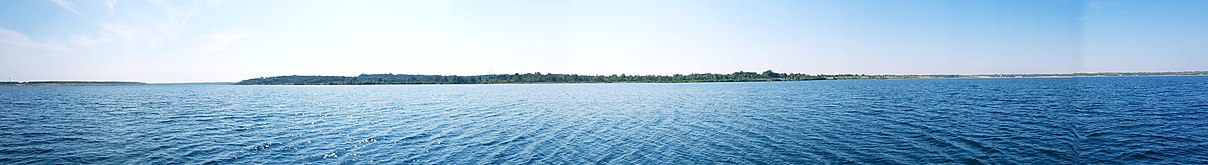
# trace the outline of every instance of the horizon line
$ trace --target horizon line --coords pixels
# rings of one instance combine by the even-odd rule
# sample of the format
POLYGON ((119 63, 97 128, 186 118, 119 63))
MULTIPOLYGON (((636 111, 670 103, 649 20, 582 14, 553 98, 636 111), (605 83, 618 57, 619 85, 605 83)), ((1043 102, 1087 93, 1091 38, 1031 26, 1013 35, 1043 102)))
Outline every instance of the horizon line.
MULTIPOLYGON (((895 75, 947 75, 968 76, 991 75, 1031 75, 1054 74, 1093 74, 1116 73, 1166 73, 1189 72, 1208 72, 1208 70, 1184 70, 1182 71, 1113 71, 1091 72, 1040 73, 991 73, 969 74, 876 74, 854 73, 816 73, 816 74, 796 72, 777 72, 775 73, 790 74, 823 75, 870 75, 874 76, 895 75)), ((135 82, 153 84, 170 84, 193 83, 233 83, 249 79, 274 77, 283 76, 328 76, 351 77, 356 77, 362 75, 372 73, 362 73, 360 74, 351 76, 335 75, 306 75, 298 74, 254 77, 240 80, 230 81, 188 81, 166 82, 155 82, 131 80, 39 80, 22 80, 14 81, 10 78, 2 82, 10 83, 15 82, 19 83, 38 82, 51 82, 55 81, 76 82, 135 82)), ((527 72, 529 73, 489 74, 467 75, 460 75, 452 74, 448 75, 434 74, 405 74, 383 73, 373 73, 376 74, 412 75, 433 76, 475 76, 498 75, 527 74, 533 73, 552 74, 591 76, 625 75, 642 76, 671 76, 676 74, 585 74, 563 73, 535 72, 527 72)), ((730 74, 735 73, 707 73, 675 73, 680 75, 701 74, 730 74)), ((737 72, 749 72, 760 73, 764 71, 734 71, 737 72)), ((773 70, 764 70, 771 71, 776 72, 773 70)))

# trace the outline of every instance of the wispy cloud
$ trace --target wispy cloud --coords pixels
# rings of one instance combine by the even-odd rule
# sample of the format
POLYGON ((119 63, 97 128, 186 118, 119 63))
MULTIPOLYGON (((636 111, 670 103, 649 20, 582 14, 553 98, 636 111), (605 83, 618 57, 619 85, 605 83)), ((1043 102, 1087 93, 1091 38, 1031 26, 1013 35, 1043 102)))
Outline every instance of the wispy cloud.
POLYGON ((68 51, 68 49, 61 44, 42 42, 32 40, 22 33, 8 29, 0 28, 0 46, 11 46, 19 48, 36 49, 42 50, 63 51, 68 51))
POLYGON ((1102 9, 1113 6, 1115 4, 1111 1, 1105 0, 1094 0, 1096 1, 1091 1, 1088 6, 1091 9, 1096 9, 1094 10, 1102 9))
POLYGON ((103 33, 98 37, 93 37, 82 35, 76 35, 69 38, 70 42, 77 46, 88 47, 94 47, 99 46, 104 44, 113 43, 116 39, 112 34, 108 33, 103 33))
POLYGON ((205 44, 201 49, 205 51, 222 51, 226 50, 229 46, 238 41, 259 31, 257 30, 247 30, 236 29, 232 30, 217 32, 198 37, 202 39, 205 44))
POLYGON ((198 6, 185 6, 173 5, 163 1, 151 1, 152 3, 158 6, 164 16, 166 16, 165 20, 154 25, 161 35, 153 38, 149 41, 149 45, 156 46, 165 41, 175 40, 180 38, 182 31, 186 26, 191 18, 196 15, 198 6))
POLYGON ((212 7, 220 5, 223 1, 224 0, 206 0, 205 2, 210 6, 212 7))
MULTIPOLYGON (((153 0, 147 2, 151 7, 139 10, 131 10, 120 15, 116 15, 100 24, 98 29, 92 34, 76 34, 67 39, 74 45, 88 47, 93 47, 108 44, 120 44, 130 47, 157 48, 163 44, 181 39, 185 28, 192 17, 196 15, 198 10, 207 5, 205 1, 192 1, 187 4, 175 4, 167 1, 153 0)), ((116 8, 117 0, 107 0, 111 14, 116 8)))
POLYGON ((82 14, 77 10, 75 9, 75 5, 74 3, 67 0, 48 0, 51 2, 56 4, 61 7, 70 11, 78 15, 82 14))
POLYGON ((133 42, 140 38, 141 35, 146 35, 147 33, 146 31, 130 25, 121 23, 107 23, 100 26, 104 29, 102 34, 111 34, 115 36, 119 37, 128 42, 133 42))
POLYGON ((107 6, 111 14, 112 13, 115 11, 115 7, 118 1, 116 0, 107 0, 106 3, 107 6))

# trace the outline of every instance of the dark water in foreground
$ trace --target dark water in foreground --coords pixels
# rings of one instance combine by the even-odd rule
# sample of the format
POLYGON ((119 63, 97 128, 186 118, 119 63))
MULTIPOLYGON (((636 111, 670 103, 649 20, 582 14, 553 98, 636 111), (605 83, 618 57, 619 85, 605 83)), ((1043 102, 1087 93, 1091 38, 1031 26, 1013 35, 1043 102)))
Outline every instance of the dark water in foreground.
POLYGON ((423 85, 411 86, 170 86, 74 87, 0 87, 0 164, 102 163, 107 164, 250 163, 356 163, 360 164, 437 163, 471 164, 494 163, 605 163, 609 164, 786 163, 947 163, 1134 164, 1171 163, 1208 164, 1208 77, 1114 77, 1096 78, 859 80, 843 81, 659 84, 423 85))

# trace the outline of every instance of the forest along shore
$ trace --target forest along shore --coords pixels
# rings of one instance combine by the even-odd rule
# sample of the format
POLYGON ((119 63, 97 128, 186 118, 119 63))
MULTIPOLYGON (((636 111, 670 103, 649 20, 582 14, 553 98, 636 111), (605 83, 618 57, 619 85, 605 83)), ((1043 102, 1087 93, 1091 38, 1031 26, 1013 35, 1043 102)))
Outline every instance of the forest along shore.
POLYGON ((1049 74, 994 74, 972 75, 876 75, 854 74, 837 74, 831 75, 821 74, 779 73, 768 70, 760 73, 740 71, 728 74, 704 73, 664 75, 628 75, 624 74, 602 75, 550 74, 541 72, 527 73, 478 75, 473 76, 438 75, 380 74, 363 74, 351 77, 347 76, 308 76, 296 75, 255 78, 241 81, 234 84, 241 85, 367 85, 390 84, 516 84, 539 83, 678 83, 701 82, 743 82, 776 81, 840 80, 861 79, 903 79, 926 78, 1027 78, 1050 77, 1086 77, 1109 76, 1201 76, 1208 75, 1208 71, 1162 72, 1113 72, 1091 73, 1049 74))

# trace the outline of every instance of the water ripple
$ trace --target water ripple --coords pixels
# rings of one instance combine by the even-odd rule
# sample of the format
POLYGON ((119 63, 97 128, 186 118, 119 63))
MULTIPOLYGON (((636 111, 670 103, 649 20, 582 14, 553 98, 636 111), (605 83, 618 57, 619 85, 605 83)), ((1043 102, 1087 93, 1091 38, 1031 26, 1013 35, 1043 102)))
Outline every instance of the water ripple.
POLYGON ((1130 77, 1122 78, 861 80, 841 81, 665 84, 563 84, 376 86, 143 86, 115 87, 0 87, 0 164, 313 164, 692 164, 721 163, 744 164, 907 164, 930 163, 1002 164, 1208 164, 1208 103, 1208 83, 1208 77, 1130 77))

